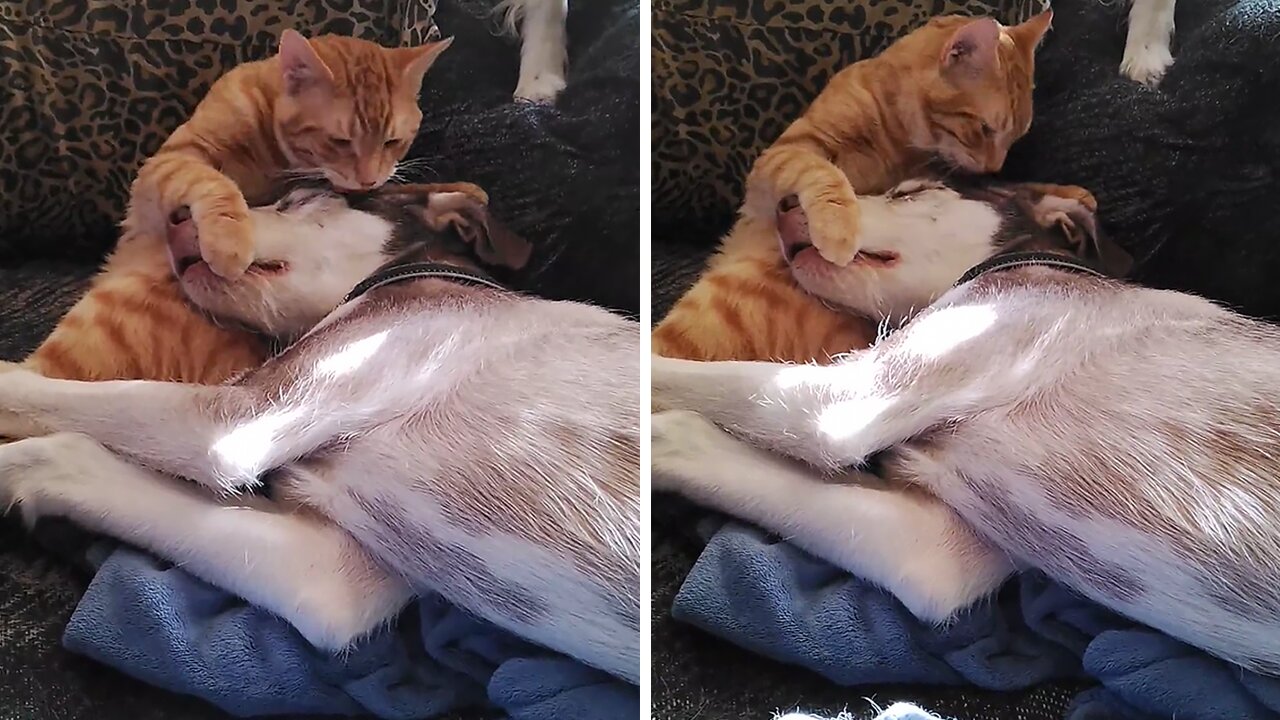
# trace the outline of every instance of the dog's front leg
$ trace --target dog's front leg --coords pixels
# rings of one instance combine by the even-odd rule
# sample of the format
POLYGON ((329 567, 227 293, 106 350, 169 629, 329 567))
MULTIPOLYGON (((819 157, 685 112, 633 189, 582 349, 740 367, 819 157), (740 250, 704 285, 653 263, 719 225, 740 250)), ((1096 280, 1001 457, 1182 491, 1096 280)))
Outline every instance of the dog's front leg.
POLYGON ((750 443, 827 469, 862 465, 868 457, 942 425, 1012 400, 1034 381, 1039 333, 1035 318, 1000 314, 985 304, 971 305, 961 303, 929 311, 874 347, 848 355, 838 364, 826 366, 749 362, 703 362, 654 357, 652 365, 652 404, 655 410, 681 409, 697 412, 750 443))
POLYGON ((898 398, 887 396, 877 382, 879 355, 874 349, 859 353, 840 365, 826 366, 749 362, 700 362, 654 357, 652 368, 652 396, 655 409, 679 409, 695 411, 751 443, 827 469, 861 464, 873 453, 910 438, 937 420, 927 407, 906 408, 898 398))
POLYGON ((251 391, 235 386, 202 386, 146 381, 81 382, 48 378, 23 370, 0 373, 0 419, 15 418, 55 431, 81 433, 160 472, 193 480, 212 488, 229 491, 256 483, 260 473, 307 450, 297 445, 312 440, 303 433, 286 432, 301 412, 287 407, 273 407, 251 391))

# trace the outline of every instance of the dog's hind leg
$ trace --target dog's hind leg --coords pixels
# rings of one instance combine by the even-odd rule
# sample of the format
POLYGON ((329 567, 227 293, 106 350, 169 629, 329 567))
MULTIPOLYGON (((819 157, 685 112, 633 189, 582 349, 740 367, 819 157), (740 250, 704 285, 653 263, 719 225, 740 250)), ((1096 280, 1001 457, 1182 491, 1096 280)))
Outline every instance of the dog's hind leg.
POLYGON ((877 478, 858 471, 827 479, 815 470, 736 440, 697 414, 672 410, 652 416, 652 488, 678 492, 692 500, 755 523, 814 554, 890 591, 919 619, 940 623, 997 589, 1014 569, 1005 556, 982 540, 952 510, 930 495, 900 488, 881 489, 877 478))
POLYGON ((1129 27, 1120 71, 1124 76, 1148 86, 1157 86, 1173 62, 1171 51, 1175 20, 1175 0, 1133 0, 1128 20, 1129 27))
POLYGON ((516 99, 538 102, 552 102, 564 88, 567 62, 567 38, 566 34, 567 0, 511 0, 506 11, 521 16, 521 59, 518 84, 514 94, 516 99))
POLYGON ((316 647, 338 651, 394 617, 412 597, 403 581, 383 570, 347 533, 307 513, 291 511, 251 497, 220 503, 209 492, 129 463, 85 435, 61 433, 0 446, 0 507, 17 506, 29 522, 43 516, 57 516, 153 552, 201 578, 285 619, 316 647))

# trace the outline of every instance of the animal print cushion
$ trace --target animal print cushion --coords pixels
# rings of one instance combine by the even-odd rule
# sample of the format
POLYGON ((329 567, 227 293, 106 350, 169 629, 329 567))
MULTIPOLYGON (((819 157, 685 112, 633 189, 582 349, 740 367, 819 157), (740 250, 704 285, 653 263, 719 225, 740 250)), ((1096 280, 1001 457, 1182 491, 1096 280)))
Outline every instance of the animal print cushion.
POLYGON ((1007 25, 1023 21, 1048 6, 1048 0, 719 0, 653 0, 652 42, 653 48, 652 193, 655 222, 706 221, 730 216, 740 202, 743 182, 755 157, 798 117, 834 73, 855 61, 875 55, 893 41, 937 14, 991 15, 1007 25))
POLYGON ((291 27, 307 35, 334 33, 353 35, 388 45, 418 44, 438 35, 432 19, 436 0, 309 0, 303 3, 268 0, 193 0, 189 2, 136 2, 132 0, 60 0, 56 2, 0 1, 0 258, 54 257, 91 260, 113 243, 134 172, 187 117, 215 79, 238 63, 270 56, 283 29, 291 27))

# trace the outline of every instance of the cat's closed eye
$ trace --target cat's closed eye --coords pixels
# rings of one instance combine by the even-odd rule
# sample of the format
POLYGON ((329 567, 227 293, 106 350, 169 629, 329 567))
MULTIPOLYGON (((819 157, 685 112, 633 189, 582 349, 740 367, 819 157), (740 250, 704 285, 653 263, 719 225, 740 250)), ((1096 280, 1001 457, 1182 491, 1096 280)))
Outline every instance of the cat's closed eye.
POLYGON ((388 148, 392 147, 397 146, 405 142, 403 138, 393 138, 385 141, 384 146, 388 148))
POLYGON ((995 130, 992 125, 987 122, 983 121, 981 124, 981 131, 984 136, 989 138, 995 136, 995 130))
POLYGON ((331 137, 330 142, 336 147, 344 149, 350 148, 352 144, 352 140, 349 138, 331 137))

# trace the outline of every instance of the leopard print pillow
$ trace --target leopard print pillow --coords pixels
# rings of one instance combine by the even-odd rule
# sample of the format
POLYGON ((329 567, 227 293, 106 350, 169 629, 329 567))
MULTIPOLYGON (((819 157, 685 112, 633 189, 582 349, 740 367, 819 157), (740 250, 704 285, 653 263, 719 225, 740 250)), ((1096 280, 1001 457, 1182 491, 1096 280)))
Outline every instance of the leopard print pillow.
POLYGON ((432 18, 436 0, 313 0, 303 4, 261 0, 197 0, 181 3, 146 3, 117 0, 65 0, 33 3, 26 0, 0 0, 0 195, 0 259, 13 260, 39 257, 92 261, 113 244, 135 170, 188 115, 216 79, 236 64, 270 56, 283 29, 292 27, 308 35, 331 33, 353 35, 388 45, 416 44, 439 37, 432 18))
POLYGON ((652 194, 655 223, 693 222, 700 224, 731 217, 741 200, 743 182, 753 161, 802 112, 834 73, 855 61, 875 55, 893 41, 938 14, 991 15, 1006 25, 1020 22, 1048 7, 1048 0, 730 0, 708 3, 703 0, 653 0, 652 41, 653 92, 652 141, 652 194))

